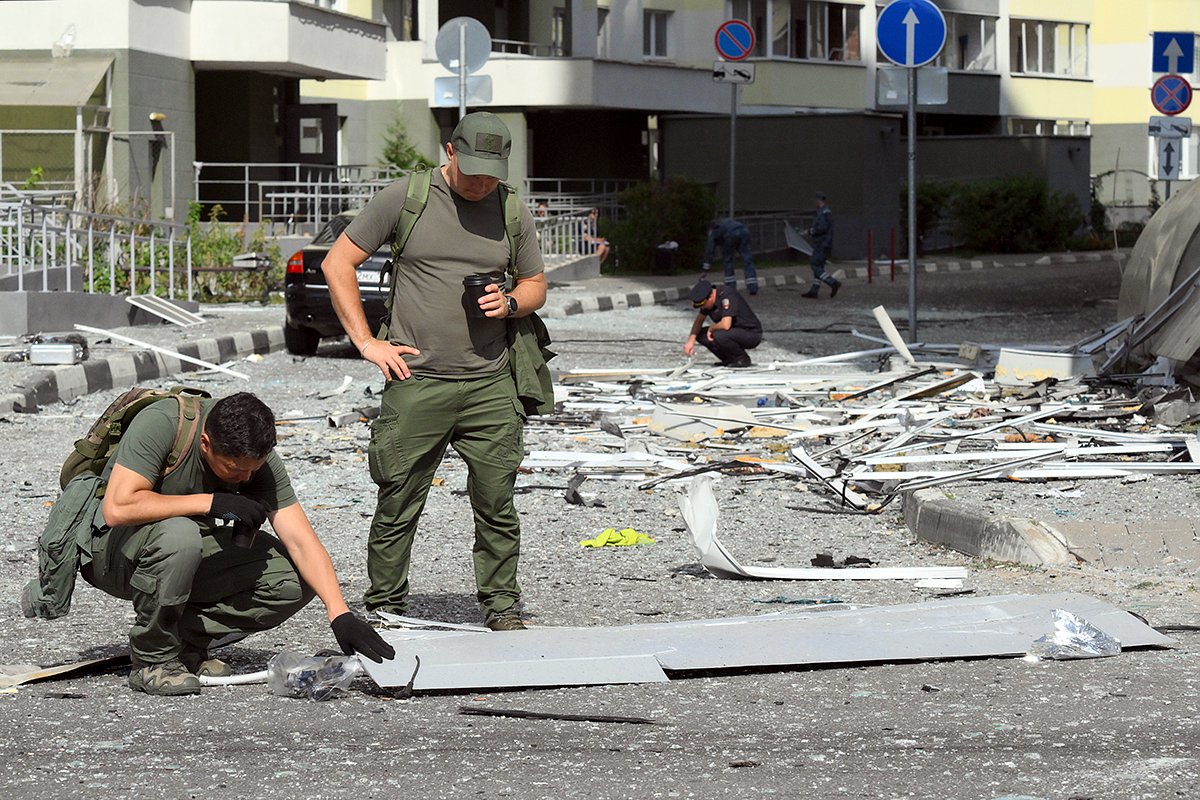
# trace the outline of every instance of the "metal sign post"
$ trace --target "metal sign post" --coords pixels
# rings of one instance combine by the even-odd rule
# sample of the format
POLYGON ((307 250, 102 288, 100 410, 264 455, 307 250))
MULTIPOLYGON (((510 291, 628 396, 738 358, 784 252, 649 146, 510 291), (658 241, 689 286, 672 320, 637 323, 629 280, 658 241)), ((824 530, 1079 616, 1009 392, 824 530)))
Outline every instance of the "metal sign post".
POLYGON ((908 68, 907 139, 909 300, 909 340, 915 342, 917 334, 916 217, 916 142, 917 68, 935 59, 945 44, 946 24, 941 11, 929 0, 894 0, 880 12, 877 23, 877 39, 880 49, 887 58, 897 65, 908 68))
MULTIPOLYGON (((457 102, 460 120, 465 116, 468 96, 468 76, 482 68, 490 55, 492 43, 491 37, 483 23, 474 18, 463 16, 450 19, 439 28, 435 41, 435 51, 442 66, 457 76, 457 102)), ((490 83, 486 89, 490 96, 490 83)))
MULTIPOLYGON (((755 36, 753 30, 745 21, 732 19, 721 24, 715 32, 714 41, 718 55, 728 61, 738 62, 750 57, 755 45, 755 36)), ((753 70, 751 66, 748 79, 745 67, 739 67, 727 72, 714 65, 714 80, 730 82, 731 87, 729 182, 729 206, 728 217, 733 218, 735 210, 736 151, 736 120, 739 83, 753 81, 753 70)))

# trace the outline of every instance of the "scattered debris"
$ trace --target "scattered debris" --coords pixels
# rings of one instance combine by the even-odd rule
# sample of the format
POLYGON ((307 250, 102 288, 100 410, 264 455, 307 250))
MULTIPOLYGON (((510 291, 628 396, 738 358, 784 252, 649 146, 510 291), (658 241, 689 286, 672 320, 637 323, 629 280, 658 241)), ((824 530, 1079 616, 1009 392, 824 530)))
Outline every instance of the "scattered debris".
POLYGON ((774 597, 763 599, 756 598, 752 599, 752 603, 765 604, 781 604, 811 606, 837 604, 842 604, 846 602, 844 599, 836 597, 794 597, 782 595, 778 595, 774 597))
POLYGON ((637 724, 655 724, 655 720, 649 718, 601 715, 586 715, 550 712, 537 712, 514 709, 501 709, 481 707, 463 706, 459 710, 459 714, 468 715, 506 717, 528 719, 574 721, 637 724))
POLYGON ((848 569, 835 567, 788 568, 784 567, 748 567, 741 564, 729 553, 717 537, 716 528, 718 509, 709 476, 700 476, 693 479, 687 495, 680 495, 680 507, 696 549, 706 570, 717 577, 734 578, 754 578, 768 580, 853 580, 879 579, 966 578, 967 569, 959 567, 873 567, 848 569))
POLYGON ((249 381, 249 375, 208 362, 181 354, 177 352, 105 330, 77 323, 74 328, 90 333, 103 335, 189 363, 237 377, 249 381))
POLYGON ((1042 636, 1034 641, 1026 657, 1029 661, 1079 659, 1117 656, 1121 651, 1121 641, 1068 610, 1056 608, 1052 611, 1053 633, 1042 636))
POLYGON ((27 664, 7 665, 0 665, 0 688, 13 687, 28 683, 82 674, 128 664, 129 660, 128 654, 80 661, 48 667, 27 664))
POLYGON ((579 488, 587 479, 587 475, 577 474, 569 480, 564 495, 567 502, 573 505, 579 505, 587 507, 604 507, 604 503, 594 494, 580 492, 579 488))
POLYGON ((126 302, 180 327, 190 327, 204 323, 205 319, 201 316, 186 309, 177 303, 171 300, 154 295, 130 295, 125 297, 126 302))

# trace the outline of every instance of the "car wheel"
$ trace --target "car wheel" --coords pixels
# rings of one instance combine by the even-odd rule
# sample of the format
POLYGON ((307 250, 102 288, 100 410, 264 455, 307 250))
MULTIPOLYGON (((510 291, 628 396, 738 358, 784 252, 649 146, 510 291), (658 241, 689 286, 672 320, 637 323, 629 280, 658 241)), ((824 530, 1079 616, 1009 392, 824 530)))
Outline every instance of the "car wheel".
POLYGON ((293 326, 285 323, 283 329, 285 345, 288 352, 295 355, 310 356, 316 353, 320 340, 320 335, 312 329, 293 326))

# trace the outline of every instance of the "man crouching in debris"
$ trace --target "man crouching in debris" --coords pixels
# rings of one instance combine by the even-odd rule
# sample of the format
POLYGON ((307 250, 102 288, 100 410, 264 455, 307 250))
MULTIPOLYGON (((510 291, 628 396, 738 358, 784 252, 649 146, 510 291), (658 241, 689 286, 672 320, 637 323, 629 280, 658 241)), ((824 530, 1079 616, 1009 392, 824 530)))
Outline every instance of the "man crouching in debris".
MULTIPOLYGON (((330 558, 295 495, 282 461, 276 452, 275 418, 271 410, 253 394, 241 392, 222 399, 199 400, 200 425, 174 465, 170 464, 183 416, 175 397, 156 401, 133 416, 101 478, 86 472, 70 481, 59 503, 69 502, 69 492, 88 492, 79 508, 76 559, 84 579, 108 594, 132 601, 136 618, 129 635, 133 666, 128 679, 131 689, 153 695, 187 695, 201 692, 200 676, 228 676, 229 666, 209 656, 209 650, 281 624, 318 595, 324 603, 335 638, 345 654, 357 652, 377 662, 395 653, 371 626, 348 611, 330 558), (258 530, 269 519, 278 538, 258 530)), ((27 616, 58 616, 69 607, 74 569, 70 554, 63 565, 71 568, 70 576, 48 575, 43 562, 40 579, 27 586, 21 602, 27 616)))
POLYGON ((685 355, 692 357, 697 340, 720 359, 723 366, 739 368, 751 366, 751 360, 746 350, 755 348, 762 341, 762 326, 756 315, 734 287, 726 285, 714 286, 707 280, 702 279, 690 290, 689 299, 698 311, 689 336, 683 348, 685 355), (707 317, 714 323, 706 328, 704 323, 707 317))

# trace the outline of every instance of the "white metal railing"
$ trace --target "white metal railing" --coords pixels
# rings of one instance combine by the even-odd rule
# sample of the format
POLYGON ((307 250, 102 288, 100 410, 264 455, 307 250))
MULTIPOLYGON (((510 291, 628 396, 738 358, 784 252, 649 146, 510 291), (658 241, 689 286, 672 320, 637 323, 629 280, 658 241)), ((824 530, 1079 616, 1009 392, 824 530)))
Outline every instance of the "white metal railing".
MULTIPOLYGON (((399 169, 386 165, 321 165, 286 163, 194 162, 194 196, 197 202, 209 207, 220 204, 230 219, 257 221, 276 217, 265 212, 272 210, 285 220, 292 215, 294 223, 311 223, 315 226, 329 217, 330 198, 376 192, 379 187, 403 174, 399 169)), ((332 214, 342 209, 334 208, 332 214)))
POLYGON ((587 210, 558 212, 544 206, 536 209, 534 213, 540 248, 544 259, 555 260, 592 254, 597 250, 596 244, 588 239, 596 234, 587 210))
POLYGON ((492 38, 492 52, 503 54, 510 54, 527 55, 535 57, 561 57, 565 55, 565 50, 561 45, 492 38))
POLYGON ((50 206, 24 201, 0 204, 0 276, 15 276, 17 291, 51 291, 51 270, 63 269, 66 291, 79 289, 91 293, 160 295, 172 299, 181 294, 191 301, 193 294, 191 240, 188 227, 163 221, 152 221, 114 215, 87 213, 60 206, 50 206), (81 269, 84 285, 76 288, 73 284, 73 268, 81 269))
POLYGON ((360 208, 381 189, 392 181, 388 180, 369 180, 356 183, 329 183, 321 181, 277 181, 258 183, 258 219, 284 223, 287 234, 295 233, 299 227, 310 224, 314 230, 318 228, 331 217, 349 208, 360 208))

